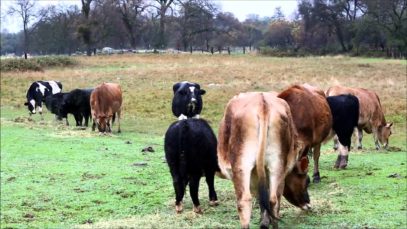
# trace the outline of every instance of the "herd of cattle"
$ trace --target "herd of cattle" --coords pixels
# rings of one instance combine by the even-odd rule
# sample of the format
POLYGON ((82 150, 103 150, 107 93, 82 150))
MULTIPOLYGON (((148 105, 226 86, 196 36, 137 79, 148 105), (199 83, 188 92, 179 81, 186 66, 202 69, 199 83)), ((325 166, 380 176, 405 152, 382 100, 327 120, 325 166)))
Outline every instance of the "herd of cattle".
MULTIPOLYGON (((304 210, 311 209, 308 187, 310 180, 308 176, 308 154, 312 153, 314 160, 313 183, 320 183, 319 162, 321 144, 333 138, 339 154, 334 167, 340 169, 346 168, 351 147, 351 138, 353 131, 357 129, 358 149, 362 148, 362 130, 373 135, 376 148, 387 148, 392 124, 386 122, 378 96, 373 92, 365 89, 336 86, 329 88, 326 92, 307 84, 292 86, 281 92, 255 92, 241 93, 233 97, 227 104, 220 125, 217 139, 209 124, 199 117, 203 106, 202 97, 206 92, 198 84, 185 81, 173 85, 172 113, 179 119, 170 125, 165 135, 164 146, 165 154, 172 178, 176 197, 175 207, 178 214, 183 210, 182 201, 188 184, 194 212, 201 213, 198 191, 200 179, 204 174, 209 190, 210 206, 218 205, 218 200, 214 185, 215 174, 222 178, 231 179, 234 185, 237 202, 237 208, 242 228, 248 228, 252 210, 252 194, 258 198, 261 212, 261 227, 277 226, 281 197, 282 195, 292 204, 304 210)), ((30 114, 41 113, 44 100, 47 107, 58 119, 67 118, 68 113, 73 114, 77 125, 81 125, 84 117, 86 127, 90 116, 93 121, 92 131, 97 126, 100 132, 110 132, 117 115, 118 121, 118 132, 120 132, 120 118, 122 99, 121 87, 117 84, 104 83, 93 89, 77 89, 62 94, 62 83, 54 81, 36 81, 30 87, 27 93, 27 104, 30 114)))
POLYGON ((94 131, 97 125, 100 132, 111 132, 111 123, 113 124, 117 114, 118 118, 118 132, 120 132, 120 120, 122 100, 122 93, 120 85, 113 83, 104 83, 93 89, 75 89, 66 93, 62 92, 62 83, 55 81, 37 81, 32 83, 28 90, 26 95, 27 101, 25 104, 28 108, 30 115, 34 114, 38 111, 42 117, 42 104, 44 101, 48 110, 55 115, 58 120, 66 119, 66 124, 69 125, 67 115, 71 114, 74 116, 77 126, 82 126, 83 119, 85 119, 84 124, 87 128, 89 119, 91 116, 93 121, 92 130, 94 131))

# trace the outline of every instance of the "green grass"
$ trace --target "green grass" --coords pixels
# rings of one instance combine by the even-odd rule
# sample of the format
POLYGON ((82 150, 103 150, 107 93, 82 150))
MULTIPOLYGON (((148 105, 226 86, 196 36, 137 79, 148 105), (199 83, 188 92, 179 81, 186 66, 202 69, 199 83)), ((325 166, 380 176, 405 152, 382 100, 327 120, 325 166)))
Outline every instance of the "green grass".
MULTIPOLYGON (((180 215, 176 215, 173 206, 174 197, 171 178, 164 158, 162 134, 140 134, 126 131, 126 126, 132 125, 132 120, 124 120, 123 125, 123 133, 106 136, 73 127, 67 127, 54 121, 50 114, 46 114, 46 120, 40 121, 38 116, 32 121, 17 115, 23 111, 3 107, 1 125, 1 228, 39 228, 102 227, 183 228, 187 227, 202 228, 235 228, 239 226, 232 183, 228 180, 216 179, 216 186, 220 200, 220 206, 213 208, 208 205, 206 184, 202 178, 200 194, 204 215, 192 214, 192 204, 188 194, 185 198, 185 211, 180 215), (151 153, 141 153, 141 149, 150 145, 157 151, 151 153), (146 162, 147 166, 137 166, 133 164, 146 162)), ((279 225, 284 228, 400 228, 406 225, 406 152, 404 143, 400 152, 372 151, 373 145, 367 144, 368 150, 351 152, 348 170, 337 171, 332 168, 336 155, 330 149, 331 144, 327 144, 323 148, 320 164, 322 183, 310 186, 310 192, 313 210, 307 214, 283 201, 282 210, 283 220, 279 225), (401 178, 387 178, 394 173, 400 174, 401 178)), ((258 227, 259 213, 255 204, 251 226, 258 227)), ((368 135, 364 142, 372 141, 368 135)))

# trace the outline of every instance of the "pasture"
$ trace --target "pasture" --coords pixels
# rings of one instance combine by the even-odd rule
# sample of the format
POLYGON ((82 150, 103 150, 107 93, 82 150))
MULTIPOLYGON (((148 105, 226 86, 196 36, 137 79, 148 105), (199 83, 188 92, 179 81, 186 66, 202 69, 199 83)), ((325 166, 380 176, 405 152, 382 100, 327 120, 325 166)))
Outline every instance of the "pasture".
MULTIPOLYGON (((325 90, 330 86, 337 84, 374 90, 379 95, 387 120, 394 122, 389 151, 375 150, 372 135, 364 135, 364 150, 351 150, 347 170, 334 170, 333 165, 337 154, 332 149, 332 141, 322 146, 320 162, 321 183, 310 185, 312 211, 304 212, 283 201, 281 209, 282 217, 281 228, 400 228, 407 227, 407 191, 406 94, 407 88, 406 75, 407 65, 405 60, 393 60, 343 57, 275 58, 244 55, 220 56, 179 54, 181 55, 130 55, 86 57, 75 57, 79 65, 67 68, 52 68, 39 72, 1 72, 1 228, 197 228, 236 228, 240 226, 235 203, 234 189, 231 181, 215 178, 215 184, 220 204, 216 207, 209 207, 206 183, 201 178, 200 197, 204 215, 192 213, 192 203, 188 194, 184 199, 184 212, 176 216, 174 206, 175 196, 169 171, 164 159, 163 136, 169 125, 176 120, 171 111, 172 85, 176 82, 186 80, 199 83, 207 92, 203 97, 204 104, 201 117, 207 119, 216 133, 227 101, 239 92, 252 91, 280 91, 294 83, 308 83, 325 90), (28 111, 23 104, 28 86, 35 80, 60 80, 64 86, 63 91, 93 87, 103 82, 113 82, 121 84, 123 91, 122 133, 117 135, 117 126, 113 127, 113 135, 101 135, 90 130, 64 125, 55 121, 52 114, 46 112, 44 121, 37 114, 28 119, 28 111), (152 146, 156 152, 140 152, 146 146, 152 146)), ((255 202, 255 209, 252 215, 251 227, 258 228, 259 212, 255 202)), ((71 125, 74 119, 69 115, 71 125)))

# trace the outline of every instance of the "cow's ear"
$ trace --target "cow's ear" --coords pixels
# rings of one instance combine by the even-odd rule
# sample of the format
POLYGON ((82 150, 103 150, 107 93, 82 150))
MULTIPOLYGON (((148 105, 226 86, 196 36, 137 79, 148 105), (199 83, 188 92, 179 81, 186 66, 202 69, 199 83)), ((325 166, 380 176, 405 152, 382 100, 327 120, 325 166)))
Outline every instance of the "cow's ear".
POLYGON ((388 128, 390 128, 393 124, 393 122, 389 122, 391 123, 387 123, 386 126, 388 128))
POLYGON ((308 167, 309 161, 307 156, 303 156, 298 162, 299 167, 298 168, 300 173, 307 173, 308 171, 308 167))
POLYGON ((173 90, 174 94, 175 94, 177 90, 178 90, 181 85, 181 83, 177 83, 173 85, 173 90))
POLYGON ((203 95, 207 92, 206 91, 202 89, 200 89, 200 94, 203 95))
POLYGON ((25 102, 24 105, 27 106, 28 106, 28 102, 25 102))

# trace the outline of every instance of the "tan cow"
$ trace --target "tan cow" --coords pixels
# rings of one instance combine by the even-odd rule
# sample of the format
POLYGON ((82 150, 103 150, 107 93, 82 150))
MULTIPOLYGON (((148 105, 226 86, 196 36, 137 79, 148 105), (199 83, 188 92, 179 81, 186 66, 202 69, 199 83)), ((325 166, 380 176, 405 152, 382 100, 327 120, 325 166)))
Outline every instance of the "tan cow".
POLYGON ((92 129, 94 132, 96 123, 100 132, 111 132, 110 120, 112 119, 112 125, 116 114, 118 119, 118 132, 121 133, 120 126, 120 122, 122 99, 122 93, 120 85, 113 83, 103 83, 95 88, 91 94, 90 98, 91 112, 93 120, 93 124, 92 129))
POLYGON ((299 137, 304 144, 305 145, 303 154, 307 154, 308 150, 313 150, 314 165, 313 182, 320 182, 319 165, 320 150, 322 142, 329 138, 332 127, 332 116, 330 108, 323 91, 307 84, 303 85, 295 85, 290 87, 279 94, 278 97, 284 99, 290 107, 297 132, 299 137))
POLYGON ((350 94, 355 96, 358 98, 360 106, 359 113, 358 127, 357 128, 358 149, 362 148, 363 129, 367 133, 373 133, 374 142, 375 142, 376 149, 380 149, 380 144, 384 146, 384 148, 388 148, 389 137, 391 134, 391 127, 394 123, 386 123, 385 117, 381 105, 380 100, 376 93, 362 88, 354 88, 339 86, 333 86, 326 91, 327 96, 331 96, 343 94, 350 94))
POLYGON ((279 216, 280 201, 282 194, 293 204, 303 209, 310 209, 310 202, 307 189, 309 179, 307 175, 308 165, 308 160, 306 156, 302 157, 300 153, 302 145, 297 139, 289 107, 285 101, 276 97, 277 93, 268 93, 253 92, 249 93, 242 93, 232 98, 227 105, 220 125, 218 141, 218 159, 222 177, 232 179, 237 200, 237 207, 242 228, 248 228, 252 209, 252 195, 258 196, 261 212, 261 226, 268 227, 271 217, 273 221, 273 225, 277 225, 277 220, 279 216))

